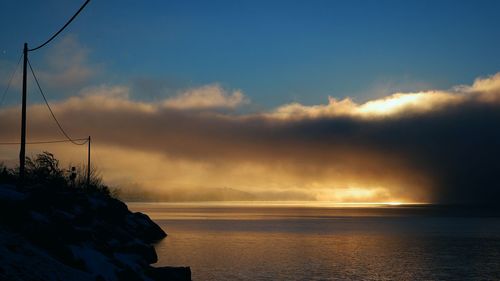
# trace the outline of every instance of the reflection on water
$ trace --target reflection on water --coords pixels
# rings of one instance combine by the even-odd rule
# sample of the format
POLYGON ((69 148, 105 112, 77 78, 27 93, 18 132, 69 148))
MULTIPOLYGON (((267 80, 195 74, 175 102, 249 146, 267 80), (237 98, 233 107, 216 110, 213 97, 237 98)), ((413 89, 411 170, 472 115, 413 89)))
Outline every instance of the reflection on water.
POLYGON ((150 203, 128 203, 131 209, 149 214, 170 235, 156 246, 159 257, 159 265, 191 265, 194 280, 488 280, 500 278, 500 219, 496 217, 462 215, 456 212, 437 211, 430 206, 367 208, 272 206, 201 205, 150 203))

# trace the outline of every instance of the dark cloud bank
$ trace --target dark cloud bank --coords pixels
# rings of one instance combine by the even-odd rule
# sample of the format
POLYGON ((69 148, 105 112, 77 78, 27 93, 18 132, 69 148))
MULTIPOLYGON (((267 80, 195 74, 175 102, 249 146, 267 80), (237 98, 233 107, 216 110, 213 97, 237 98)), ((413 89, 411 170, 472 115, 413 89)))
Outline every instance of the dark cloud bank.
MULTIPOLYGON (((380 183, 390 185, 391 192, 397 195, 411 194, 415 200, 422 198, 430 202, 471 204, 496 204, 500 197, 500 128, 500 103, 495 100, 485 101, 475 97, 464 98, 459 102, 442 104, 430 110, 422 111, 409 109, 385 116, 378 116, 370 118, 348 115, 317 116, 313 118, 275 118, 267 114, 243 115, 231 115, 205 111, 181 110, 130 101, 122 97, 98 97, 86 96, 57 104, 56 111, 62 120, 71 120, 72 135, 92 134, 98 143, 164 154, 169 156, 200 161, 234 163, 250 162, 268 165, 271 173, 273 167, 286 166, 290 173, 306 179, 326 178, 336 176, 358 177, 368 183, 380 183)), ((30 124, 32 138, 53 137, 53 129, 36 114, 45 115, 42 108, 33 107, 30 124)), ((18 127, 10 125, 18 123, 13 109, 0 110, 0 127, 5 138, 17 136, 18 127)))

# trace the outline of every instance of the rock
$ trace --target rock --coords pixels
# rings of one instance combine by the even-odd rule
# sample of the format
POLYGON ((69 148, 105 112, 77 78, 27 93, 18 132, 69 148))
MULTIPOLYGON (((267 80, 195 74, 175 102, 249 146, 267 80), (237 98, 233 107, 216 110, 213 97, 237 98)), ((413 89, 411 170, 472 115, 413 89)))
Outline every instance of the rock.
POLYGON ((148 276, 153 279, 156 280, 163 280, 176 281, 191 280, 191 271, 189 267, 160 267, 156 268, 154 267, 150 267, 148 272, 148 276))
MULTIPOLYGON (((189 267, 166 267, 156 268, 149 265, 159 260, 152 244, 168 235, 144 213, 131 213, 123 202, 102 194, 89 194, 79 190, 53 189, 42 186, 35 188, 19 190, 14 186, 0 185, 0 213, 4 214, 0 217, 0 228, 11 237, 21 237, 22 246, 12 244, 13 239, 9 239, 9 244, 0 240, 0 252, 5 249, 4 254, 16 250, 16 259, 22 259, 26 264, 30 264, 30 254, 22 252, 28 248, 39 253, 50 258, 51 270, 64 272, 77 276, 73 279, 59 279, 63 280, 101 280, 105 281, 126 280, 191 280, 191 273, 189 267)), ((11 274, 7 272, 3 276, 11 277, 17 274, 22 277, 13 280, 33 280, 21 276, 31 276, 29 272, 11 274)), ((3 266, 0 270, 9 271, 8 266, 3 266)), ((21 271, 29 270, 27 265, 21 271)), ((4 260, 9 261, 8 256, 4 260)))
POLYGON ((0 201, 18 201, 26 199, 26 195, 22 193, 15 190, 15 186, 2 184, 1 186, 0 184, 0 201))
POLYGON ((138 212, 127 215, 127 224, 136 232, 135 234, 140 236, 149 241, 154 242, 163 239, 168 235, 164 231, 145 214, 138 212))
POLYGON ((156 252, 153 246, 143 243, 139 241, 132 241, 122 246, 121 249, 123 252, 142 257, 146 262, 148 264, 157 263, 158 259, 156 252))

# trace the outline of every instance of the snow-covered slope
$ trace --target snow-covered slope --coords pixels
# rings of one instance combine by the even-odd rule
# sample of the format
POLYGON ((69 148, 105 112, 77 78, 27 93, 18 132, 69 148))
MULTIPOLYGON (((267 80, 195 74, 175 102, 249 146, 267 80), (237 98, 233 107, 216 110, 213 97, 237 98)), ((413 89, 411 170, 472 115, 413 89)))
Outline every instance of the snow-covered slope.
POLYGON ((164 231, 144 214, 130 212, 123 202, 99 193, 90 193, 79 190, 57 189, 42 186, 22 189, 9 185, 0 185, 0 280, 103 280, 107 281, 124 280, 190 280, 190 271, 189 267, 175 268, 170 267, 156 268, 150 265, 158 260, 152 243, 167 237, 164 231))

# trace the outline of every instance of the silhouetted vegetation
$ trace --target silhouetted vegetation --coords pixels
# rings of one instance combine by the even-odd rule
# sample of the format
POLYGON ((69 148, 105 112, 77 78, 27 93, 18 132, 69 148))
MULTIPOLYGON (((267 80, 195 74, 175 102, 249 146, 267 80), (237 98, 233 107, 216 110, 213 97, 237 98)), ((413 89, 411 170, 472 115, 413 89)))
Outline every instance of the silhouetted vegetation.
MULTIPOLYGON (((112 191, 108 186, 103 183, 101 174, 95 168, 91 168, 90 177, 90 181, 87 182, 87 167, 82 165, 72 168, 71 165, 66 169, 60 167, 60 163, 51 152, 45 152, 38 154, 34 157, 26 157, 26 169, 25 178, 22 184, 25 188, 33 188, 70 189, 80 190, 91 193, 98 193, 115 197, 117 191, 112 191)), ((19 168, 9 168, 0 162, 0 184, 11 184, 20 186, 21 182, 19 176, 19 168)))
POLYGON ((0 214, 0 256, 0 280, 138 280, 191 280, 190 268, 154 267, 150 265, 158 261, 157 255, 152 244, 166 237, 166 233, 145 214, 131 212, 125 203, 114 197, 109 188, 102 183, 102 179, 95 169, 90 173, 90 182, 87 182, 87 170, 85 166, 63 169, 54 155, 48 152, 44 152, 31 158, 27 158, 25 178, 21 183, 18 168, 10 168, 0 163, 0 214))

